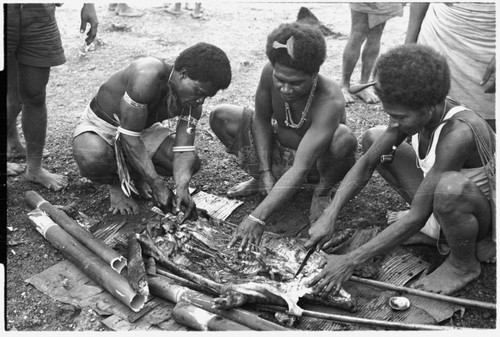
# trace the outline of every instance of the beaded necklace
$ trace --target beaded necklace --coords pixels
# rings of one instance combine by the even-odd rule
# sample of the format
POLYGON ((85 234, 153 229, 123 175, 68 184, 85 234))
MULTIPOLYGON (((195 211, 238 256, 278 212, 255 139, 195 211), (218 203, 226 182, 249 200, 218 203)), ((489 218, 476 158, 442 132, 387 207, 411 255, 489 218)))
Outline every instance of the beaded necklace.
POLYGON ((294 121, 293 121, 290 109, 288 102, 285 101, 285 125, 288 127, 296 129, 300 128, 305 122, 306 121, 309 110, 315 91, 319 75, 317 73, 313 81, 313 85, 310 92, 306 105, 303 111, 302 110, 302 115, 300 120, 296 125, 294 121))

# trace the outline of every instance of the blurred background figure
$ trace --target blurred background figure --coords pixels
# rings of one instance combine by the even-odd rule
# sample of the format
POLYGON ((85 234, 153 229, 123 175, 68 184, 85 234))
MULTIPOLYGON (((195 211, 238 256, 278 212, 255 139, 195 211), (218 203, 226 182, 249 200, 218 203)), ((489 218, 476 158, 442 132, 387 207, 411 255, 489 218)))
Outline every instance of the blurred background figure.
MULTIPOLYGON (((192 9, 191 15, 193 18, 198 19, 202 17, 203 15, 202 13, 203 11, 201 7, 201 2, 195 2, 194 5, 194 9, 192 8, 188 2, 186 2, 184 8, 191 11, 192 9)), ((169 13, 177 16, 182 14, 182 3, 180 2, 176 2, 176 3, 169 5, 167 5, 167 7, 166 11, 169 13)))
POLYGON ((116 15, 127 17, 140 17, 144 15, 144 12, 139 10, 134 9, 130 7, 125 3, 110 3, 108 7, 109 11, 114 11, 116 15))
POLYGON ((429 46, 440 52, 447 58, 451 73, 451 88, 448 94, 484 117, 491 127, 495 130, 495 110, 496 56, 495 52, 496 44, 496 16, 495 3, 412 3, 410 7, 410 15, 405 43, 417 43, 429 46))
MULTIPOLYGON (((386 21, 394 17, 403 15, 403 3, 375 3, 377 2, 360 3, 354 2, 349 4, 351 12, 351 30, 348 42, 344 50, 343 57, 341 86, 346 104, 354 102, 354 99, 348 91, 350 84, 352 74, 361 54, 361 75, 359 84, 367 83, 370 79, 374 65, 380 50, 380 42, 386 21), (364 42, 363 52, 361 53, 361 48, 364 42)), ((380 100, 374 92, 372 87, 368 87, 357 94, 365 103, 376 103, 380 100)))

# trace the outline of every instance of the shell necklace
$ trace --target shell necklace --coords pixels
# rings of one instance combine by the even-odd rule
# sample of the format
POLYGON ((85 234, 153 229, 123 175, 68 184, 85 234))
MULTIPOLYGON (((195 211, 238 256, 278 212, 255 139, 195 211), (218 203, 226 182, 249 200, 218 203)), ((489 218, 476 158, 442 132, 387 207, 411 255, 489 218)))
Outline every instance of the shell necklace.
POLYGON ((293 121, 290 109, 288 102, 285 101, 285 126, 296 129, 300 128, 304 123, 306 121, 309 110, 315 91, 319 75, 317 73, 314 78, 312 87, 305 107, 302 113, 300 121, 297 124, 293 121))

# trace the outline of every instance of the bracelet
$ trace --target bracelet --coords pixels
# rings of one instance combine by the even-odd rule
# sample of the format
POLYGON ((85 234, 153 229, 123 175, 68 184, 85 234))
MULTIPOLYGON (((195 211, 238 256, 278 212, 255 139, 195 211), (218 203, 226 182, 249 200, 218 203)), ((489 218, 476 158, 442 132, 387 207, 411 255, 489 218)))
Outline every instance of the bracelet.
POLYGON ((184 152, 195 151, 195 146, 174 146, 173 148, 173 152, 184 152))
POLYGON ((250 220, 258 223, 264 227, 265 227, 266 223, 264 221, 257 218, 250 214, 247 218, 250 220))
POLYGON ((269 168, 267 169, 266 169, 258 171, 259 174, 261 174, 268 171, 273 171, 271 170, 273 169, 269 168))

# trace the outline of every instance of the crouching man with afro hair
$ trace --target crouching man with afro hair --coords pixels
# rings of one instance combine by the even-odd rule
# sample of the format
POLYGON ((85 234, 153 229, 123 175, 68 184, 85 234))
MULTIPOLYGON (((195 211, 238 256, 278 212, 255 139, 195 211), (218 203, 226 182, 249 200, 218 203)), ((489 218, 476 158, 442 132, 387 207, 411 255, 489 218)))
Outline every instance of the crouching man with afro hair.
POLYGON ((259 193, 267 197, 241 223, 234 234, 230 247, 241 239, 240 249, 250 248, 252 244, 260 244, 266 220, 292 197, 305 181, 317 183, 313 196, 310 215, 311 219, 317 219, 330 200, 331 188, 341 180, 354 163, 357 141, 352 131, 346 126, 345 103, 339 85, 318 72, 326 57, 326 43, 321 31, 312 25, 296 22, 281 25, 269 34, 266 45, 266 52, 269 62, 263 67, 255 96, 255 111, 248 108, 231 105, 219 105, 211 112, 210 121, 211 128, 230 153, 237 156, 239 163, 253 178, 228 190, 229 197, 238 197, 259 193))
POLYGON ((93 99, 86 108, 74 134, 73 148, 76 162, 82 175, 97 183, 109 185, 110 195, 110 212, 135 215, 140 210, 132 197, 132 192, 147 198, 154 198, 155 203, 165 212, 177 212, 184 208, 185 217, 196 214, 196 208, 188 190, 188 185, 192 175, 200 169, 200 163, 194 144, 197 123, 202 113, 202 107, 205 99, 228 87, 231 81, 231 67, 225 52, 212 44, 198 43, 181 52, 172 65, 160 58, 146 57, 138 59, 125 68, 114 73, 101 85, 93 99), (175 183, 176 193, 175 201, 172 192, 162 176, 172 176, 175 183), (169 120, 178 116, 178 122, 171 127, 169 120))

